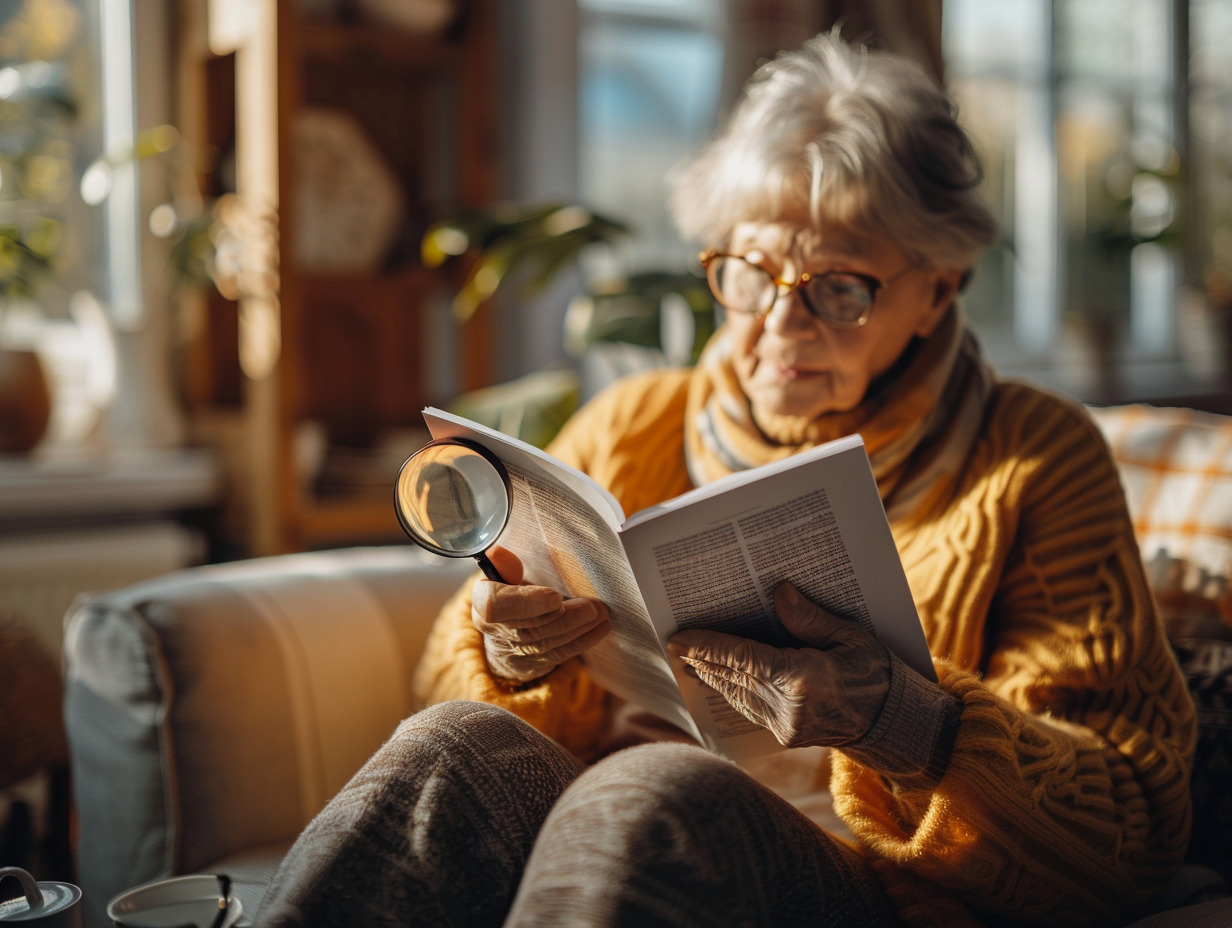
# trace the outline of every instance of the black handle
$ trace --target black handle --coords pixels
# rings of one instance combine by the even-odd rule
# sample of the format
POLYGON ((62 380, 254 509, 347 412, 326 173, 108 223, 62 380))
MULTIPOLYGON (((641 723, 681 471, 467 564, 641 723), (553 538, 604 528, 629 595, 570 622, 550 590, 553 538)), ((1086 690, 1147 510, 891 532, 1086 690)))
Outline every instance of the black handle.
POLYGON ((485 552, 481 552, 474 556, 479 564, 485 576, 490 580, 501 583, 506 582, 487 556, 485 552))
POLYGON ((29 913, 35 913, 43 909, 44 901, 42 892, 33 876, 23 869, 16 867, 2 867, 0 871, 0 883, 10 877, 17 879, 20 884, 29 908, 29 913))

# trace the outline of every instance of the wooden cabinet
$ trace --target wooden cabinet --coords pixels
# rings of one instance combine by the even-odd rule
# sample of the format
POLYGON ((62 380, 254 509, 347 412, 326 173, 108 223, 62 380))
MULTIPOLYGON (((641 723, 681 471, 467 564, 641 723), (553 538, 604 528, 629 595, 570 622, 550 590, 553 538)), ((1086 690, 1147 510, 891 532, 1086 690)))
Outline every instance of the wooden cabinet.
MULTIPOLYGON (((419 265, 418 240, 430 221, 460 208, 489 202, 495 194, 497 167, 494 12, 488 0, 462 2, 455 22, 440 34, 424 35, 359 22, 309 18, 297 0, 181 0, 180 33, 180 130, 203 157, 197 183, 210 200, 226 196, 241 217, 235 223, 243 268, 234 302, 215 293, 191 295, 183 306, 183 380, 187 404, 199 435, 222 444, 230 463, 231 503, 226 524, 239 554, 258 554, 401 539, 392 509, 393 455, 421 425, 420 408, 489 381, 492 348, 485 313, 458 327, 446 315, 452 280, 419 265), (306 118, 321 112, 340 114, 359 131, 397 186, 401 207, 377 265, 339 269, 324 259, 370 231, 387 204, 363 187, 339 216, 313 206, 305 185, 320 166, 302 134, 306 118)), ((331 153, 340 172, 355 171, 354 160, 331 153)))

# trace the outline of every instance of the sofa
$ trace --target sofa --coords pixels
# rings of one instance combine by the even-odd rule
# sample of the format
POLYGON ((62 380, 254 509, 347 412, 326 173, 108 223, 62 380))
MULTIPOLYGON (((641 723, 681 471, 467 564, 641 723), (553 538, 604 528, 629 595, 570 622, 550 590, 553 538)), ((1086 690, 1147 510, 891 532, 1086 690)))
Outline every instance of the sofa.
MULTIPOLYGON (((228 872, 250 925, 275 867, 298 832, 416 706, 409 682, 431 620, 444 599, 474 570, 473 562, 441 559, 408 546, 350 548, 195 567, 113 592, 80 596, 65 618, 65 710, 77 828, 77 878, 84 893, 86 927, 107 925, 105 903, 125 888, 155 879, 194 872, 228 872)), ((1232 925, 1229 860, 1232 856, 1232 710, 1228 698, 1232 674, 1232 419, 1177 409, 1126 406, 1092 410, 1119 462, 1138 538, 1173 642, 1200 709, 1201 732, 1193 786, 1196 814, 1191 860, 1158 898, 1159 913, 1137 924, 1142 927, 1232 925)))

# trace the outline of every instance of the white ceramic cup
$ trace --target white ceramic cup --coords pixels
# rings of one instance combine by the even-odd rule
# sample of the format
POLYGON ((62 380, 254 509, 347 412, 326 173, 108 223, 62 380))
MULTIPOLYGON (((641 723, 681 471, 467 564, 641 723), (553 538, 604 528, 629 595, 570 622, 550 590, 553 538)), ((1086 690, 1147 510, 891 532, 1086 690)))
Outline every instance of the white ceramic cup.
MULTIPOLYGON (((114 897, 107 906, 107 915, 119 928, 173 928, 192 925, 198 928, 211 928, 219 912, 220 886, 218 877, 209 874, 176 877, 152 882, 128 890, 114 897)), ((238 898, 231 896, 222 927, 229 928, 239 919, 242 907, 238 898)))

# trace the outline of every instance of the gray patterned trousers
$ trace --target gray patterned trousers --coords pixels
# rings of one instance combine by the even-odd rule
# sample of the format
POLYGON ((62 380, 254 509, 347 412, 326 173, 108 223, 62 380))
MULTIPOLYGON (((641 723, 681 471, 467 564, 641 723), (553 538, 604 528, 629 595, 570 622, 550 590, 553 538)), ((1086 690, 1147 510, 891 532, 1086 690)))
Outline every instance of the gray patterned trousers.
POLYGON ((890 926, 895 921, 872 873, 860 858, 732 764, 694 746, 664 743, 623 749, 585 770, 566 751, 503 709, 459 701, 433 707, 410 717, 302 833, 279 870, 255 922, 263 928, 413 926, 691 926, 890 926))

